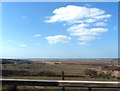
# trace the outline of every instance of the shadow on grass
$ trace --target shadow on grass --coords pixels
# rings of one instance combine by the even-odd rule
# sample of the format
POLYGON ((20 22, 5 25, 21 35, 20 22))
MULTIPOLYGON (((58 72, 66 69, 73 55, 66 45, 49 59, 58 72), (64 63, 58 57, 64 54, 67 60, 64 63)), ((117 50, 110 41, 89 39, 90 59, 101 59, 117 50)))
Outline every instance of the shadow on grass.
MULTIPOLYGON (((34 86, 17 86, 17 90, 15 91, 63 91, 62 88, 63 87, 48 87, 34 86)), ((120 91, 119 89, 115 88, 92 88, 92 91, 120 91)), ((68 87, 70 88, 67 87, 66 86, 64 91, 89 91, 88 88, 76 88, 72 87, 74 88, 68 87)), ((2 91, 14 91, 13 88, 13 86, 3 86, 2 91)))

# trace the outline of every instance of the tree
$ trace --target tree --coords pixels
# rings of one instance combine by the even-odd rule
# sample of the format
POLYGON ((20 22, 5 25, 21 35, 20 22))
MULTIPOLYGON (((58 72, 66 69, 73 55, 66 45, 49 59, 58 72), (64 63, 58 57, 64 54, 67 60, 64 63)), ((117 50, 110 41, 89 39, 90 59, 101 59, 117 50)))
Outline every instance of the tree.
POLYGON ((85 75, 88 75, 92 77, 97 77, 97 71, 92 69, 85 69, 84 73, 85 71, 85 75))

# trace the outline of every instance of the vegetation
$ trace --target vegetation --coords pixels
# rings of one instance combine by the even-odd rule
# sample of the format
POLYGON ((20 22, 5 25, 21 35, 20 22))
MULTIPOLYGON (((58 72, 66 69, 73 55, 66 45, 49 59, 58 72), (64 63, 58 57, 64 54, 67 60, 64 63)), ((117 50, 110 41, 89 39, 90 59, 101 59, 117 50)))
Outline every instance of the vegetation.
POLYGON ((85 72, 85 74, 90 76, 91 77, 97 77, 97 71, 92 69, 87 69, 83 72, 85 72))
MULTIPOLYGON (((6 59, 2 61, 2 74, 3 78, 7 78, 12 79, 10 78, 23 79, 28 79, 51 80, 60 80, 62 79, 61 76, 62 71, 64 71, 65 75, 64 73, 65 80, 72 80, 91 81, 89 80, 98 81, 110 81, 114 79, 110 79, 111 73, 111 67, 109 63, 110 63, 109 61, 105 61, 101 62, 95 61, 91 62, 87 61, 71 60, 63 60, 65 61, 53 60, 32 61, 26 60, 21 60, 15 59, 17 60, 11 59, 6 59), (106 70, 106 74, 103 69, 103 71, 98 72, 96 69, 96 68, 100 66, 101 67, 105 67, 108 69, 104 69, 106 70)), ((61 88, 42 87, 32 86, 17 86, 18 90, 17 91, 25 91, 27 90, 32 91, 36 90, 34 91, 61 91, 61 88)), ((84 91, 88 91, 88 89, 81 89, 83 88, 73 89, 75 88, 69 89, 69 88, 64 91, 80 91, 80 90, 84 91)), ((10 88, 13 88, 9 86, 3 86, 3 87, 2 91, 10 91, 10 88)), ((105 89, 101 91, 118 91, 117 89, 105 89)), ((91 91, 100 91, 102 90, 100 89, 95 89, 91 91)))
POLYGON ((112 71, 108 71, 105 73, 104 71, 98 72, 96 70, 90 69, 86 69, 85 72, 86 75, 88 75, 93 78, 97 78, 110 79, 111 77, 112 71))
MULTIPOLYGON (((43 88, 45 87, 35 86, 18 86, 17 89, 17 91, 62 91, 62 87, 47 87, 43 88)), ((119 89, 115 88, 110 88, 112 89, 106 88, 95 88, 91 90, 94 91, 119 91, 119 89)), ((88 88, 75 88, 67 87, 66 86, 65 91, 88 91, 88 88)), ((9 86, 9 90, 7 89, 2 89, 2 91, 13 91, 12 88, 12 86, 9 86)), ((8 88, 8 86, 3 87, 6 88, 8 88)))
POLYGON ((3 59, 2 64, 2 74, 3 78, 16 77, 24 78, 25 77, 38 77, 38 79, 41 79, 45 77, 57 77, 59 79, 60 76, 61 78, 61 73, 63 70, 65 74, 65 78, 67 78, 81 80, 81 77, 84 81, 85 80, 88 78, 92 80, 94 80, 91 78, 96 78, 96 80, 100 79, 105 80, 106 78, 109 79, 111 75, 111 67, 109 67, 110 63, 110 61, 90 61, 92 62, 88 61, 72 60, 61 60, 63 61, 57 60, 48 60, 32 61, 28 60, 12 59, 3 59), (104 70, 100 72, 97 72, 96 68, 100 66, 101 67, 106 67, 107 69, 105 74, 104 70))

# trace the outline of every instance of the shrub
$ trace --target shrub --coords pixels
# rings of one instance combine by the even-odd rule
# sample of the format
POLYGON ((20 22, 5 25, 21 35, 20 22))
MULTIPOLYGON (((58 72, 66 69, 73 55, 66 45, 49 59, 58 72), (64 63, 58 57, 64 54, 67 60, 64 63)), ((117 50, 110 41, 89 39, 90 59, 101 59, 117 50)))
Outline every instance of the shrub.
POLYGON ((88 75, 92 77, 97 77, 97 71, 96 71, 92 69, 87 69, 84 71, 86 76, 87 75, 88 75))

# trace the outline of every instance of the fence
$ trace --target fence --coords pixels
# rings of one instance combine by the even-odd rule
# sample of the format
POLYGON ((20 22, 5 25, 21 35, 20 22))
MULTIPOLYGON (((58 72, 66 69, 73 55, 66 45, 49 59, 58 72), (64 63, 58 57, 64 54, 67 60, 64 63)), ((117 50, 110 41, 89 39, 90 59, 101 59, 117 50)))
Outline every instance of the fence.
POLYGON ((88 91, 92 91, 92 88, 120 88, 120 82, 106 81, 74 81, 60 80, 36 80, 22 79, 0 79, 1 82, 2 80, 2 84, 5 85, 12 85, 14 86, 13 91, 17 91, 17 86, 51 86, 55 87, 55 86, 59 87, 63 87, 62 91, 66 90, 63 88, 66 87, 77 87, 88 88, 88 91))

